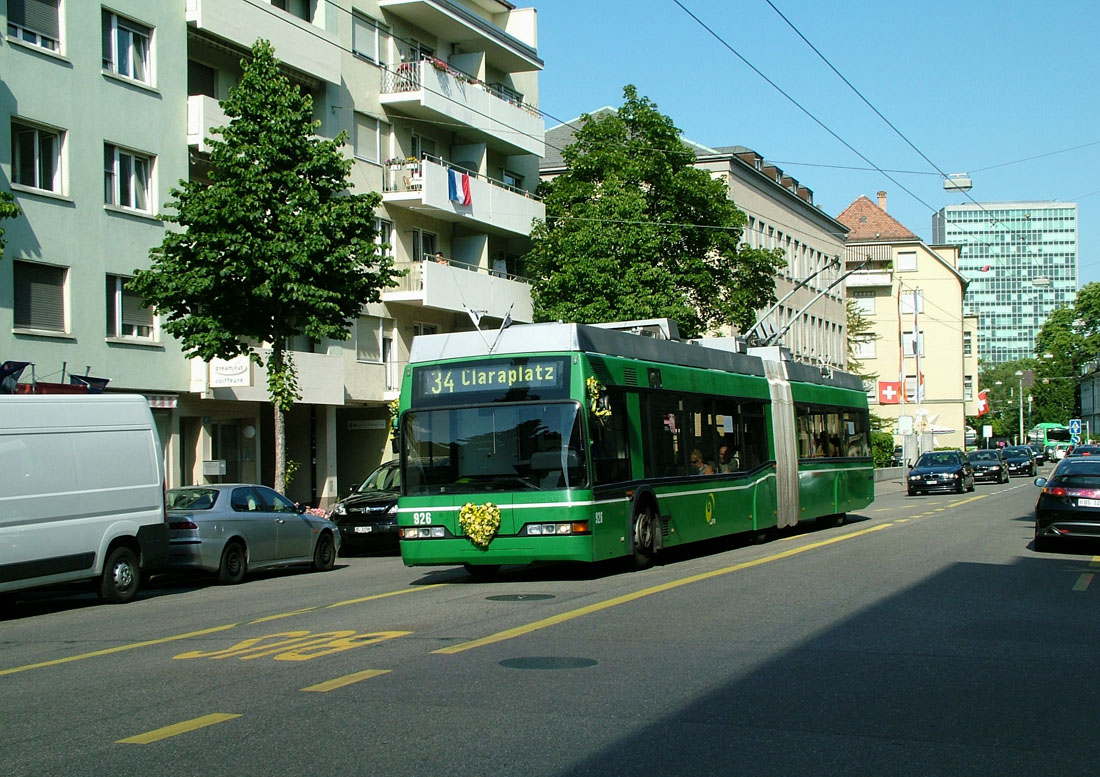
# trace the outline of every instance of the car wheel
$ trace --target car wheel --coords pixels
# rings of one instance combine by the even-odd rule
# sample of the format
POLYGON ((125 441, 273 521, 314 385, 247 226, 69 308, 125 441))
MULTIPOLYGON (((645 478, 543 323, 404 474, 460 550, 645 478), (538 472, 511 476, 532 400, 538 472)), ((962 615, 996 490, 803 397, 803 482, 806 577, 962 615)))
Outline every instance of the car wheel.
POLYGON ((314 553, 312 566, 314 570, 320 572, 329 571, 334 567, 336 556, 336 550, 334 541, 332 535, 327 532, 319 537, 314 553))
POLYGON ((121 546, 111 551, 108 555, 104 565, 99 587, 98 594, 103 601, 114 604, 129 603, 136 595, 140 584, 141 574, 138 559, 134 552, 129 547, 121 546))
POLYGON ((960 478, 956 488, 956 493, 961 494, 966 490, 965 486, 965 482, 963 478, 960 478))
POLYGON ((975 490, 975 486, 976 482, 973 478, 970 483, 970 484, 966 490, 969 492, 973 492, 975 490))
POLYGON ((917 492, 913 489, 908 489, 907 494, 909 495, 907 496, 912 496, 916 495, 917 492))
POLYGON ((239 541, 234 540, 227 543, 223 551, 218 572, 218 582, 222 584, 238 584, 242 582, 246 574, 247 568, 247 558, 245 548, 239 541))

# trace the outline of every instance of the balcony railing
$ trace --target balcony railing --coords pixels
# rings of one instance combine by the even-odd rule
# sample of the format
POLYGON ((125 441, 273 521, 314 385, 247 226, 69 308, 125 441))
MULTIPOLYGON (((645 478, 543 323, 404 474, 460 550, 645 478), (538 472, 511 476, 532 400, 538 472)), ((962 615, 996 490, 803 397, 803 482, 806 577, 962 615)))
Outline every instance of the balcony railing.
MULTIPOLYGON (((383 182, 383 192, 421 191, 423 187, 423 171, 422 162, 396 159, 385 162, 387 172, 383 182)), ((439 165, 448 170, 454 170, 459 173, 468 175, 472 179, 481 180, 491 185, 541 203, 541 198, 529 191, 451 163, 441 157, 425 154, 422 159, 439 165)))
MULTIPOLYGON (((421 291, 423 287, 423 279, 426 262, 438 263, 438 259, 433 254, 425 254, 421 261, 394 261, 395 269, 407 271, 406 275, 397 279, 397 286, 391 287, 383 291, 421 291)), ((472 265, 456 260, 448 260, 442 263, 455 269, 528 284, 529 280, 525 276, 509 273, 504 268, 489 269, 484 267, 472 265)))
POLYGON ((542 116, 537 108, 524 102, 521 95, 500 84, 488 84, 466 73, 435 57, 427 57, 417 61, 402 63, 395 70, 384 69, 382 80, 382 94, 390 94, 417 91, 424 87, 421 72, 421 63, 427 64, 461 82, 478 88, 499 99, 525 111, 536 117, 542 116))

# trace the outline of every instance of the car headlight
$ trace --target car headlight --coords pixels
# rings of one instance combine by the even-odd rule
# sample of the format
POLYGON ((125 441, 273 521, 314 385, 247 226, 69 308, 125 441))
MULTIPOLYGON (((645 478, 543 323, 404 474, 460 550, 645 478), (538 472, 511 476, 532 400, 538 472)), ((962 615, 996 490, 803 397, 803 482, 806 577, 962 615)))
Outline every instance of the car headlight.
POLYGON ((383 513, 387 516, 395 516, 397 513, 397 507, 398 507, 397 503, 394 503, 383 513))
POLYGON ((948 474, 951 479, 957 479, 962 476, 962 474, 958 472, 953 472, 948 474))
POLYGON ((995 472, 1000 470, 1001 469, 1000 465, 994 465, 989 468, 990 470, 995 472))
POLYGON ((920 480, 922 476, 918 475, 914 475, 912 473, 909 477, 909 480, 920 480))
POLYGON ((346 515, 346 509, 343 503, 337 503, 333 509, 333 515, 346 515))

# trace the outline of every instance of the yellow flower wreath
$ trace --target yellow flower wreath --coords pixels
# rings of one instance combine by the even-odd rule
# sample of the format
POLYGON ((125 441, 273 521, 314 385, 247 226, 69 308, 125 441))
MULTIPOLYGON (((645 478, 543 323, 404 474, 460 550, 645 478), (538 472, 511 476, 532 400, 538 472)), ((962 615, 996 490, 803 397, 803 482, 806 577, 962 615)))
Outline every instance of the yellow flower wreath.
POLYGON ((492 538, 500 528, 501 516, 499 508, 490 501, 482 505, 467 503, 459 510, 459 522, 460 526, 474 544, 483 549, 487 548, 492 538))

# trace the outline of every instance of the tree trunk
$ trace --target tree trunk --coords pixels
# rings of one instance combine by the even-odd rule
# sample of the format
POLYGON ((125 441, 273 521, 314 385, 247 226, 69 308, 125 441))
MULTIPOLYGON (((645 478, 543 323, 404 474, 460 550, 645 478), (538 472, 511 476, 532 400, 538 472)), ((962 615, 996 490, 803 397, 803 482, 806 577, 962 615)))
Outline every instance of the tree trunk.
POLYGON ((286 448, 285 415, 277 403, 273 403, 274 423, 274 453, 275 457, 274 480, 274 489, 281 494, 286 494, 286 448))

